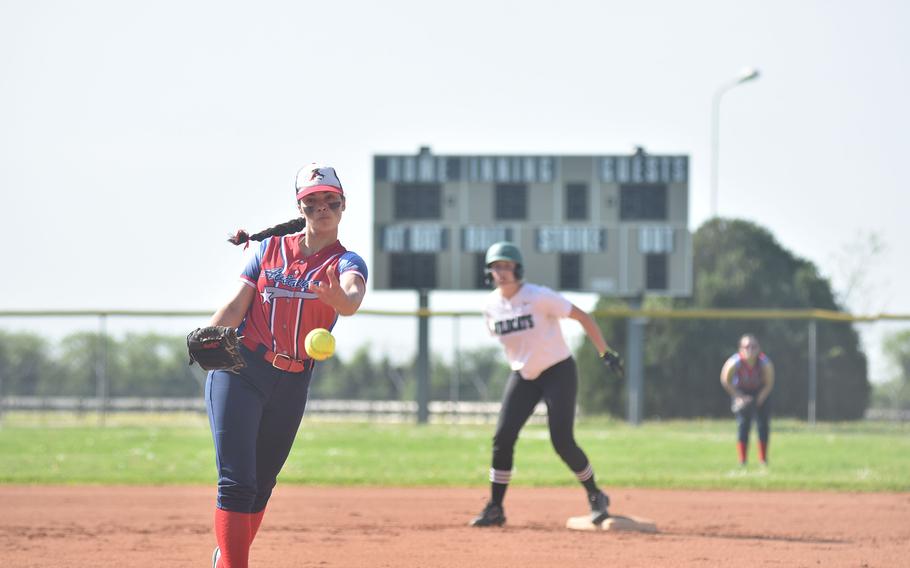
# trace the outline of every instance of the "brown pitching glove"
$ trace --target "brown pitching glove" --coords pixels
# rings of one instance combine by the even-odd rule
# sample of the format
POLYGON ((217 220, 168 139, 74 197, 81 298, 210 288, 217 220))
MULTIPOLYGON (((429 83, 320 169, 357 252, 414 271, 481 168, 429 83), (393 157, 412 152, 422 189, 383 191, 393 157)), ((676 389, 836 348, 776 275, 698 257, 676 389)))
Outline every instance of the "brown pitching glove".
POLYGON ((224 370, 235 372, 244 367, 245 363, 240 353, 239 346, 240 337, 235 328, 222 326, 208 326, 191 331, 187 337, 187 346, 190 359, 189 364, 198 363, 200 367, 206 370, 224 370))

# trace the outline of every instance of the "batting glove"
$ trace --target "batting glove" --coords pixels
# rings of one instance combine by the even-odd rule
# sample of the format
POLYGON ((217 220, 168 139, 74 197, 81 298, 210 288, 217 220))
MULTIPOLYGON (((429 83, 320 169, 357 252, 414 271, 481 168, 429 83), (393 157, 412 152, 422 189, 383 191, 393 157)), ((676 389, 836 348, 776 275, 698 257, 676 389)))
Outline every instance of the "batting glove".
POLYGON ((608 348, 600 357, 606 366, 614 373, 620 377, 624 377, 624 369, 622 360, 617 352, 608 348))

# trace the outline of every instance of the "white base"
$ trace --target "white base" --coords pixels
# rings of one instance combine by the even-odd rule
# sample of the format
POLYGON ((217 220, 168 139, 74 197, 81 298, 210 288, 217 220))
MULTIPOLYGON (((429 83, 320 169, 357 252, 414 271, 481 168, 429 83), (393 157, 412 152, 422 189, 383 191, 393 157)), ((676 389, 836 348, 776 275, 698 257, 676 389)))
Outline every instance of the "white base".
POLYGON ((589 516, 585 516, 571 517, 567 520, 566 527, 572 530, 597 531, 629 531, 651 533, 657 533, 656 524, 651 520, 638 517, 626 516, 611 516, 599 525, 592 523, 589 516))

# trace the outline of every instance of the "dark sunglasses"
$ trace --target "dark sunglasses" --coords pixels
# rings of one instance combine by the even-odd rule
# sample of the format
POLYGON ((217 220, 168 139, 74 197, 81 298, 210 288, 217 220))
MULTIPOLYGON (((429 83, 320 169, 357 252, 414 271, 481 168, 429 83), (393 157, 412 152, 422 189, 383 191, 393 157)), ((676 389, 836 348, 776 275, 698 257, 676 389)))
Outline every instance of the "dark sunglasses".
POLYGON ((308 214, 314 213, 317 209, 323 205, 329 206, 329 209, 334 211, 339 209, 342 205, 343 201, 331 201, 323 204, 310 206, 305 204, 303 207, 303 211, 308 214))

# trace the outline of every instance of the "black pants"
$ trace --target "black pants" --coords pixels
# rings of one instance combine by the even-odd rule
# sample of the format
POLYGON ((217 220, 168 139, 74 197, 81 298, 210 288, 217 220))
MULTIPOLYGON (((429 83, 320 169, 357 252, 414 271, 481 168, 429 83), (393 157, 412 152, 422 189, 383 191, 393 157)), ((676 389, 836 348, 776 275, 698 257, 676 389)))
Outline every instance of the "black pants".
POLYGON ((556 452, 573 472, 579 472, 588 468, 588 458, 574 440, 574 423, 578 384, 577 368, 573 358, 569 357, 547 369, 535 380, 525 380, 516 372, 511 373, 505 388, 501 411, 493 441, 493 470, 510 471, 513 465, 514 447, 520 431, 541 399, 545 402, 548 410, 548 422, 551 441, 556 452))

